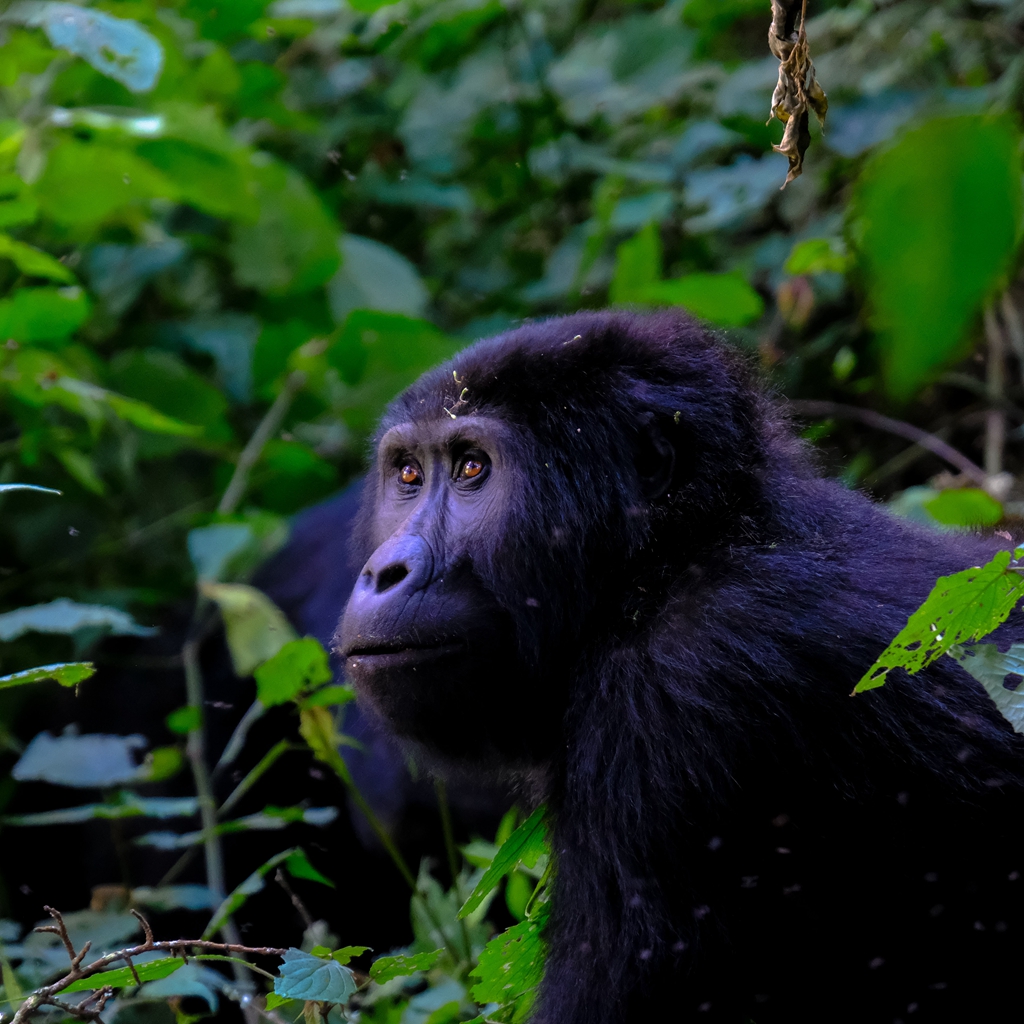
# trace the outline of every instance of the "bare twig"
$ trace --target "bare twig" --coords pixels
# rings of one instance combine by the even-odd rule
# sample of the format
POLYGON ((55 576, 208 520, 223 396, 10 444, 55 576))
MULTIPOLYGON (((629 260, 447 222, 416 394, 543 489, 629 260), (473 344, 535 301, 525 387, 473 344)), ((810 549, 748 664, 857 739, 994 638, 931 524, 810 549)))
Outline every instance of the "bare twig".
POLYGON ((1000 307, 1010 345, 1017 359, 1022 382, 1024 384, 1024 327, 1018 310, 1008 289, 1002 296, 1000 307))
POLYGON ((136 911, 131 911, 142 926, 146 938, 143 943, 121 949, 104 955, 82 967, 82 962, 90 946, 89 941, 76 953, 62 916, 55 908, 44 907, 56 924, 37 927, 36 932, 52 933, 59 936, 69 955, 71 969, 60 978, 28 995, 11 1019, 10 1024, 24 1024, 41 1006, 55 1006, 70 1016, 83 1020, 101 1021, 100 1014, 113 992, 113 986, 104 986, 88 994, 78 1004, 69 1004, 57 998, 59 994, 76 982, 99 974, 118 962, 123 962, 130 968, 136 984, 141 983, 133 963, 134 958, 151 951, 163 951, 187 961, 187 955, 190 950, 284 957, 286 949, 273 947, 250 947, 235 943, 222 943, 205 940, 180 939, 167 941, 155 941, 148 921, 136 911))
POLYGON ((307 929, 312 928, 314 924, 314 919, 299 896, 294 891, 291 887, 280 868, 275 871, 275 880, 287 894, 291 902, 302 918, 307 929))
POLYGON ((295 371, 288 376, 282 389, 241 452, 232 477, 217 508, 218 513, 228 514, 234 511, 244 495, 251 469, 255 465, 267 443, 277 431, 294 399, 305 383, 306 375, 300 371, 295 371))
POLYGON ((897 420, 871 410, 828 401, 798 400, 789 403, 791 409, 797 416, 846 418, 858 420, 866 425, 901 437, 920 445, 939 457, 981 486, 987 482, 988 477, 984 470, 960 452, 935 435, 904 421, 897 420))

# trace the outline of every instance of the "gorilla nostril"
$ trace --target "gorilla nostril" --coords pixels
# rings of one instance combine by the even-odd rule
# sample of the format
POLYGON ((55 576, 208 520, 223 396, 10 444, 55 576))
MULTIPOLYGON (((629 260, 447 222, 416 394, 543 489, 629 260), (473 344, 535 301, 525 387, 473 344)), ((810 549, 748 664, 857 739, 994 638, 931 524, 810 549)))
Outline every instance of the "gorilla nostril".
POLYGON ((398 584, 405 579, 409 572, 408 568, 405 564, 399 563, 393 563, 378 573, 376 583, 376 593, 382 593, 390 589, 398 584))

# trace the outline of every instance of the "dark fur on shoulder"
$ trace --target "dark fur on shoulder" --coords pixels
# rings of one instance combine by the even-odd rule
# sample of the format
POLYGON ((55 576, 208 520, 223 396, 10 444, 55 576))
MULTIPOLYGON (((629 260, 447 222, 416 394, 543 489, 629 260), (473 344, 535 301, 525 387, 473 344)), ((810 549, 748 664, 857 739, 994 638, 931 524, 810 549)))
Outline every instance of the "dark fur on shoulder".
MULTIPOLYGON (((776 405, 758 386, 743 360, 682 315, 582 314, 535 324, 477 344, 415 384, 391 406, 382 427, 464 416, 492 417, 512 428, 514 495, 474 563, 474 572, 514 622, 533 714, 558 734, 546 759, 557 863, 547 974, 534 1019, 540 1024, 636 1024, 664 1020, 797 1021, 1010 1020, 1020 1015, 1024 918, 1015 871, 1023 868, 1024 746, 979 685, 947 658, 913 678, 895 671, 883 688, 851 698, 857 680, 926 596, 938 576, 986 561, 997 547, 989 541, 927 532, 819 476, 776 405), (666 439, 674 454, 671 479, 651 497, 643 489, 651 436, 666 439)), ((1024 635, 1017 611, 999 634, 1006 642, 1024 635)), ((367 504, 361 531, 365 541, 373 507, 367 504)))

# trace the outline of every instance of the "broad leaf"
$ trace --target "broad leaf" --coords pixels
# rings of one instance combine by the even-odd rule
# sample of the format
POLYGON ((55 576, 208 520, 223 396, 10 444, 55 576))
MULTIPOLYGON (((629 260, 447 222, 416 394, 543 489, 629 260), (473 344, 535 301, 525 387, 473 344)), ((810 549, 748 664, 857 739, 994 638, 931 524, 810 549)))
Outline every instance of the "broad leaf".
POLYGON ((114 635, 151 636, 157 634, 157 629, 139 625, 128 613, 107 606, 78 603, 65 598, 60 598, 48 603, 20 608, 0 615, 0 642, 13 640, 29 632, 72 634, 85 628, 100 628, 114 635))
POLYGON ((228 644, 236 674, 243 677, 251 674, 255 668, 272 658, 286 644, 296 639, 295 632, 281 611, 258 589, 240 584, 204 584, 199 585, 201 592, 219 605, 224 620, 228 644))
POLYGON ((999 711, 1011 724, 1016 732, 1024 734, 1024 688, 1020 687, 1024 679, 1024 645, 1014 644, 1003 654, 995 643, 980 643, 968 645, 957 645, 946 652, 952 657, 970 674, 983 685, 999 711))
POLYGON ((152 981, 167 977, 185 965, 186 961, 179 957, 168 957, 135 964, 135 975, 130 967, 126 967, 98 973, 75 982, 61 991, 67 993, 92 990, 108 986, 116 989, 136 985, 136 974, 140 982, 152 981))
POLYGON ((1022 202, 1019 135, 1011 120, 977 115, 934 120, 905 135, 895 146, 874 158, 864 171, 855 200, 859 217, 860 251, 876 326, 881 338, 885 387, 894 399, 907 401, 942 368, 963 357, 969 349, 969 329, 982 304, 1003 282, 1019 238, 1022 202))
POLYGON ((372 964, 370 970, 370 977, 379 984, 383 984, 395 978, 408 976, 420 972, 429 970, 437 964, 445 953, 443 949, 410 955, 400 955, 381 957, 372 964))
POLYGON ((883 685, 890 670, 900 667, 912 674, 925 667, 956 645, 982 638, 1004 622, 1024 592, 1024 576, 1010 568, 1011 553, 1002 550, 986 565, 940 578, 922 606, 912 614, 907 624, 860 680, 853 692, 858 693, 883 685))
POLYGON ((965 528, 993 526, 1002 520, 1005 511, 1001 503, 979 488, 942 489, 936 497, 924 503, 924 508, 932 518, 942 525, 965 528))
POLYGON ((10 259, 25 276, 46 278, 68 284, 74 283, 75 275, 60 262, 42 250, 16 240, 5 234, 0 234, 0 258, 10 259))
POLYGON ((27 747, 12 770, 12 776, 20 781, 44 781, 53 784, 84 788, 104 787, 131 782, 144 781, 146 772, 136 763, 135 754, 147 746, 145 737, 138 735, 123 736, 100 734, 79 735, 70 729, 56 737, 45 731, 37 735, 27 747))
POLYGON ((274 656, 255 669, 254 674, 257 685, 257 697, 267 707, 279 705, 295 698, 303 691, 330 681, 333 674, 328 662, 327 653, 319 641, 309 636, 285 644, 274 656))
POLYGON ((74 686, 95 673, 95 666, 90 662, 72 662, 42 666, 0 677, 0 690, 35 682, 51 679, 66 687, 74 686))
POLYGON ((532 868, 539 857, 548 853, 544 820, 546 809, 542 804, 530 816, 501 846, 481 879, 459 912, 459 917, 464 918, 473 912, 497 886, 505 876, 515 869, 520 862, 532 868))
POLYGON ((286 951, 277 977, 274 982, 274 992, 279 996, 290 999, 338 1004, 345 1004, 357 988, 353 971, 333 959, 325 960, 312 954, 293 948, 286 951))

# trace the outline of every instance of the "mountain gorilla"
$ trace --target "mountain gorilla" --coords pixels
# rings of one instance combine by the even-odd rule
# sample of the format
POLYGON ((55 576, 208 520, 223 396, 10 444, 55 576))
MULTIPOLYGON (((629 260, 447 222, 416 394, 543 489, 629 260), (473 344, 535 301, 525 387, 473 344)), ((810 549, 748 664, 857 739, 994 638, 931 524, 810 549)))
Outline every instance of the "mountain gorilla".
MULTIPOLYGON (((385 414, 356 532, 357 557, 364 561, 336 639, 363 705, 439 769, 516 778, 529 799, 550 803, 556 864, 546 975, 532 1020, 545 1024, 635 1024, 664 1020, 909 1022, 1015 1019, 1024 1000, 1021 986, 1024 746, 980 686, 947 657, 915 678, 896 672, 885 687, 853 699, 852 687, 942 575, 988 559, 996 547, 986 541, 927 532, 816 476, 807 453, 738 357, 683 315, 604 312, 535 323, 475 345, 410 387, 385 414)), ((1000 633, 1006 642, 1024 633, 1016 612, 1000 633)))

